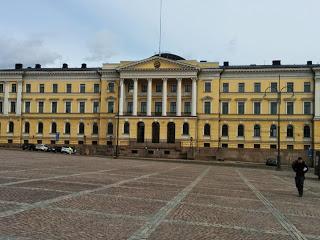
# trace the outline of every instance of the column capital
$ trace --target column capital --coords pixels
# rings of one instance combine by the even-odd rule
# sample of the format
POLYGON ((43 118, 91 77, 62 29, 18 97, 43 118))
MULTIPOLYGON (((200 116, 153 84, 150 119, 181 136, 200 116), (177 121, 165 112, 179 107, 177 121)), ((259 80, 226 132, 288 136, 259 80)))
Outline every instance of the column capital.
POLYGON ((192 81, 197 81, 197 78, 191 78, 192 81))
POLYGON ((131 80, 135 81, 138 81, 138 78, 134 78, 131 80))
POLYGON ((167 78, 162 78, 163 81, 167 81, 169 79, 167 78))
POLYGON ((181 78, 177 78, 177 81, 182 81, 184 79, 181 78))
POLYGON ((152 78, 147 78, 148 83, 149 82, 153 80, 152 78))

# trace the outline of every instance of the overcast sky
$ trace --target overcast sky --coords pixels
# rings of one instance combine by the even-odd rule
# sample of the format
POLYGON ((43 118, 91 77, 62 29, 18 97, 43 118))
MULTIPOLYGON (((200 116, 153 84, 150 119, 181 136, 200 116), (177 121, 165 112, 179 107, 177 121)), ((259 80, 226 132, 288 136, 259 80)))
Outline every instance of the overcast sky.
MULTIPOLYGON (((117 62, 121 60, 138 60, 149 57, 158 51, 159 33, 159 0, 1 0, 0 29, 0 68, 13 67, 14 63, 20 62, 27 66, 33 66, 36 62, 48 67, 59 67, 65 62, 72 66, 78 66, 85 61, 90 66, 97 67, 106 62, 117 62)), ((312 59, 314 63, 320 63, 320 0, 314 0, 163 0, 163 27, 162 52, 170 52, 189 59, 216 61, 222 62, 227 61, 235 65, 246 64, 270 64, 273 59, 281 59, 283 63, 300 64, 312 59)))

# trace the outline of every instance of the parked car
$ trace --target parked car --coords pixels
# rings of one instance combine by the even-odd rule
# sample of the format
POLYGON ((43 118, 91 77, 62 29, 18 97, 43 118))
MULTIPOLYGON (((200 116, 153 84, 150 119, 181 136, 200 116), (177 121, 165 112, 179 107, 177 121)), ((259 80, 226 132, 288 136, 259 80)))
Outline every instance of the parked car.
POLYGON ((25 150, 33 150, 34 152, 35 148, 35 144, 32 144, 26 143, 22 145, 22 149, 25 150))
POLYGON ((48 146, 48 150, 46 151, 51 152, 56 152, 56 148, 53 146, 48 146))
POLYGON ((36 150, 39 151, 48 151, 48 149, 49 149, 47 145, 43 144, 37 144, 35 147, 36 150))
POLYGON ((54 147, 55 149, 56 154, 57 152, 61 153, 61 151, 62 147, 60 146, 56 146, 54 147))
POLYGON ((75 150, 71 147, 68 146, 68 147, 65 146, 61 148, 61 151, 62 153, 71 154, 75 153, 75 150))
POLYGON ((267 166, 277 166, 277 162, 278 163, 276 158, 267 158, 266 163, 267 166))

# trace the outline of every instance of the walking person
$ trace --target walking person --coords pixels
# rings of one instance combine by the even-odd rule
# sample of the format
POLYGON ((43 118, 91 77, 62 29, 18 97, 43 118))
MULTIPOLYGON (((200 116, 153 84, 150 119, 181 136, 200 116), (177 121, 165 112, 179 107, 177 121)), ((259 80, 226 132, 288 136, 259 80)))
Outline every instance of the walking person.
POLYGON ((294 171, 296 174, 295 179, 295 183, 299 193, 299 197, 302 197, 303 195, 303 187, 305 178, 305 174, 308 170, 308 167, 304 161, 301 157, 298 157, 298 160, 294 161, 292 165, 292 167, 294 171))

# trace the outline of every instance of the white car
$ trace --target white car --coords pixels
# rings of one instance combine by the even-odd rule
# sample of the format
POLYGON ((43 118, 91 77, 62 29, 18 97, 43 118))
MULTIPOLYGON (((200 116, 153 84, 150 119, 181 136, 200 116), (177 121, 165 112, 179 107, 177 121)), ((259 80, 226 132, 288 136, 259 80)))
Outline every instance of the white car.
POLYGON ((71 154, 75 153, 75 150, 73 148, 69 147, 62 147, 61 149, 61 153, 64 153, 71 154))
POLYGON ((42 151, 48 151, 48 146, 47 146, 44 144, 37 144, 35 147, 35 149, 39 151, 39 150, 42 151))

